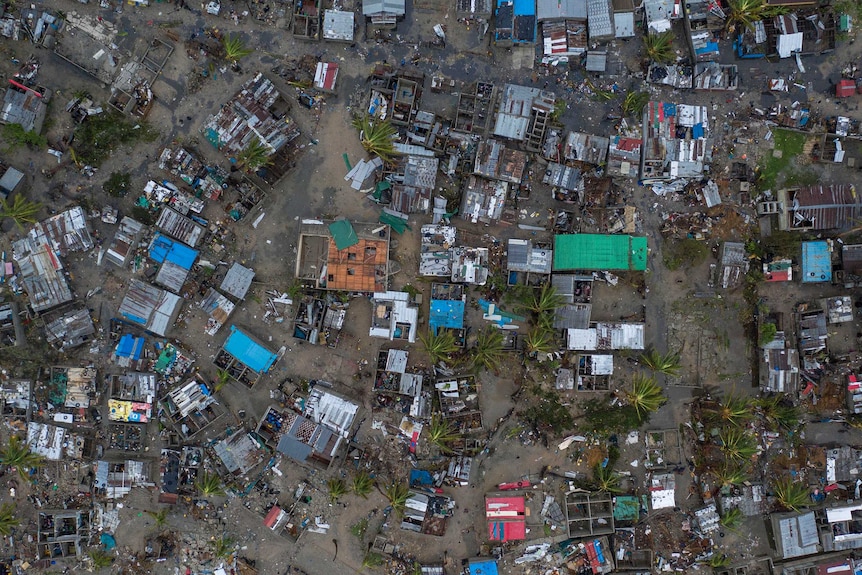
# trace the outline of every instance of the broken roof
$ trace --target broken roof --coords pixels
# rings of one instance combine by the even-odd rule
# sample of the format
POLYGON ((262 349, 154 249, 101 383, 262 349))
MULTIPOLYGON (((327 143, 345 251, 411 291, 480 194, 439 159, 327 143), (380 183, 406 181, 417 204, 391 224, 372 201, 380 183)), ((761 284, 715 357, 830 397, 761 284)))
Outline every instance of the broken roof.
POLYGON ((118 310, 119 315, 127 321, 159 336, 165 336, 179 311, 182 300, 179 296, 133 278, 130 281, 129 288, 118 310))
POLYGON ((250 288, 255 274, 254 270, 246 267, 235 261, 229 269, 219 288, 227 294, 239 300, 244 299, 250 288))
POLYGON ((91 335, 96 332, 88 309, 82 308, 75 310, 70 310, 52 319, 48 319, 45 324, 46 340, 52 345, 63 351, 79 346, 89 340, 91 335))
POLYGON ((651 101, 644 107, 643 124, 644 144, 641 159, 641 178, 646 184, 680 178, 693 178, 702 176, 705 163, 711 161, 710 127, 707 108, 703 106, 651 101))
POLYGON ((28 235, 39 241, 47 243, 59 256, 64 256, 71 252, 87 251, 93 248, 95 244, 91 236, 86 214, 83 208, 78 205, 70 209, 46 219, 34 225, 28 235))
POLYGON ((862 217, 862 195, 856 193, 854 185, 846 184, 836 184, 832 185, 818 185, 790 190, 786 192, 789 201, 785 208, 787 228, 801 228, 817 230, 825 230, 834 229, 843 230, 856 226, 862 217))
POLYGON ((172 237, 192 247, 196 246, 203 236, 205 230, 202 226, 191 219, 166 206, 162 210, 155 225, 172 237))
POLYGON ((370 337, 382 337, 388 339, 402 339, 413 343, 416 339, 416 333, 419 321, 419 308, 415 305, 411 305, 409 293, 397 291, 374 293, 372 301, 372 319, 369 333, 370 337))
POLYGON ((232 475, 237 476, 246 474, 263 460, 264 453, 255 437, 250 433, 234 433, 228 437, 214 444, 213 449, 227 471, 232 475))
POLYGON ((31 308, 37 312, 42 312, 73 300, 74 298, 63 271, 63 266, 58 256, 44 240, 41 241, 29 233, 25 238, 13 242, 13 257, 19 268, 22 284, 28 296, 31 308))
POLYGON ((323 38, 329 40, 335 40, 352 42, 354 38, 354 21, 355 15, 353 11, 347 11, 326 9, 324 12, 323 25, 323 38))
POLYGON ((511 239, 508 242, 507 257, 507 270, 512 271, 527 272, 541 274, 551 274, 552 260, 553 251, 549 249, 540 247, 534 247, 531 240, 511 239))
POLYGON ((489 179, 505 181, 516 184, 520 184, 523 177, 527 161, 527 156, 525 152, 508 148, 500 141, 492 139, 480 141, 477 148, 474 170, 475 174, 482 176, 489 179))
POLYGON ((526 139, 533 108, 537 100, 541 100, 543 109, 547 107, 549 101, 552 109, 555 96, 540 89, 513 84, 507 84, 501 99, 494 126, 493 134, 502 137, 519 141, 526 139))
POLYGON ((143 224, 127 216, 121 220, 121 221, 105 254, 105 258, 110 262, 120 267, 124 267, 128 264, 130 257, 136 249, 144 228, 143 224))
POLYGON ((622 350, 627 349, 640 350, 644 349, 644 324, 596 323, 593 328, 583 329, 567 329, 567 346, 568 350, 586 351, 607 350, 622 350))
POLYGON ((18 124, 27 132, 41 133, 48 106, 46 102, 46 96, 26 87, 20 87, 13 84, 6 89, 0 114, 0 123, 18 124))
POLYGON ((204 134, 208 141, 229 156, 237 155, 255 141, 262 143, 272 154, 277 153, 300 134, 295 123, 287 114, 289 105, 277 88, 269 79, 259 73, 244 84, 238 93, 214 115, 209 117, 205 123, 204 134))
POLYGON ((489 223, 499 220, 504 208, 509 186, 508 182, 496 180, 490 180, 470 175, 465 182, 462 196, 461 211, 462 217, 474 223, 480 221, 489 223))
POLYGON ((118 44, 116 25, 106 18, 78 14, 71 12, 64 15, 63 32, 56 43, 55 52, 66 60, 105 84, 111 84, 120 67, 120 53, 118 44))

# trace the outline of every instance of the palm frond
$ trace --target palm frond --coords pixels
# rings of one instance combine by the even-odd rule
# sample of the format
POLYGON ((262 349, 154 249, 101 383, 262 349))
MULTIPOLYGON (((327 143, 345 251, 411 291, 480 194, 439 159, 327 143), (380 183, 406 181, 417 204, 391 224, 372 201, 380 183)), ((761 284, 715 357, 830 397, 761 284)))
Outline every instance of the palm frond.
POLYGON ((347 492, 347 487, 343 480, 335 478, 331 478, 327 483, 328 491, 329 498, 332 503, 336 502, 340 497, 344 496, 347 492))
POLYGON ((38 214, 42 207, 42 203, 28 201, 22 194, 16 194, 10 203, 8 198, 0 200, 0 218, 11 218, 20 229, 26 224, 31 224, 36 223, 38 214))
POLYGON ((789 478, 785 477, 777 481, 773 488, 775 498, 778 505, 783 509, 791 511, 799 511, 804 508, 810 506, 811 502, 810 494, 808 486, 800 482, 796 482, 789 478))
POLYGON ((457 431, 450 422, 438 414, 433 414, 427 429, 427 439, 429 443, 435 446, 443 453, 451 453, 452 449, 452 444, 460 438, 460 436, 457 431))
POLYGON ((749 433, 743 429, 736 427, 731 427, 721 431, 718 436, 721 443, 721 450, 728 461, 738 463, 749 461, 758 453, 758 447, 755 438, 749 433))
POLYGON ((204 471, 195 484, 198 491, 205 496, 220 496, 225 495, 225 490, 222 481, 217 474, 204 471))
POLYGON ((28 473, 30 469, 42 467, 45 461, 43 457, 31 451, 29 445, 23 441, 16 435, 12 435, 5 446, 0 451, 0 464, 10 467, 16 468, 19 474, 23 479, 28 480, 28 473))
POLYGON ((405 508, 406 502, 409 496, 409 489, 404 483, 394 483, 387 487, 384 494, 395 512, 398 513, 402 513, 405 508))
POLYGON ((655 373, 659 373, 668 376, 674 377, 678 376, 681 368, 681 361, 680 354, 675 352, 669 351, 663 354, 659 352, 653 347, 646 353, 641 355, 640 360, 646 367, 655 373))
POLYGON ((429 330, 426 334, 420 334, 419 338, 432 364, 436 365, 442 361, 447 361, 451 355, 457 352, 458 348, 456 344, 455 336, 452 331, 440 329, 436 334, 429 330))
POLYGON ((254 172, 272 163, 272 159, 271 155, 274 150, 257 138, 253 138, 246 147, 241 150, 237 157, 237 167, 246 169, 248 171, 254 172))
POLYGON ((222 38, 222 46, 224 50, 226 60, 234 64, 243 58, 253 53, 254 50, 247 47, 247 46, 241 37, 228 34, 222 38))
POLYGON ((595 486, 598 491, 609 493, 621 493, 620 482, 620 475, 613 470, 609 465, 604 467, 598 463, 593 469, 593 481, 595 486))
POLYGON ((501 332, 495 328, 488 326, 479 333, 475 347, 472 350, 472 364, 474 369, 496 370, 502 360, 503 352, 503 344, 504 340, 501 332))
POLYGON ((352 123, 354 127, 359 131, 361 144, 368 153, 374 154, 381 158, 385 162, 391 160, 397 153, 394 145, 393 138, 396 134, 394 127, 387 121, 373 118, 367 114, 363 115, 355 116, 352 123))
POLYGON ((11 503, 3 503, 0 507, 0 535, 7 536, 11 535, 12 529, 20 524, 20 520, 15 516, 16 509, 15 505, 11 503))
POLYGON ((355 475, 351 483, 351 488, 354 494, 366 499, 373 488, 375 483, 373 477, 365 471, 361 471, 355 475))
POLYGON ((656 34, 648 34, 644 40, 645 48, 645 53, 648 59, 659 64, 668 64, 673 62, 676 58, 676 54, 673 45, 674 35, 673 31, 670 30, 656 34))
POLYGON ((720 519, 720 523, 722 526, 732 530, 737 529, 744 519, 744 513, 738 508, 731 508, 722 515, 720 519))
POLYGON ((538 325, 529 331, 524 341, 525 349, 528 357, 535 357, 540 354, 546 354, 554 351, 553 338, 553 333, 542 326, 538 325))
POLYGON ((650 415, 656 411, 666 402, 667 398, 664 396, 662 388, 653 379, 637 373, 633 378, 630 387, 625 393, 628 403, 634 407, 641 422, 645 421, 650 415))

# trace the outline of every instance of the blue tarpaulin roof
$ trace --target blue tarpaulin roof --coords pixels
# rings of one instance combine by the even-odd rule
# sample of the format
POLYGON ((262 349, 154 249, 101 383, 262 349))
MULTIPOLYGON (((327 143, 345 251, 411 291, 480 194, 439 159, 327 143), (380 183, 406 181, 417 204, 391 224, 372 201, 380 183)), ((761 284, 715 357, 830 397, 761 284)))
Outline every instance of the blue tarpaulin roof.
POLYGON ((231 332, 224 344, 223 348, 232 356, 256 373, 264 373, 276 362, 277 355, 256 342, 250 337, 242 331, 234 326, 230 327, 231 332))
POLYGON ((705 133, 704 129, 703 124, 699 123, 692 126, 692 138, 697 139, 703 138, 705 133))
POLYGON ((832 270, 831 259, 828 242, 822 240, 802 242, 802 283, 819 283, 831 281, 832 270))
POLYGON ((536 14, 536 5, 535 1, 531 0, 514 0, 513 4, 514 12, 515 16, 527 15, 528 16, 536 14))
POLYGON ((465 305, 463 301, 459 300, 431 300, 430 311, 429 325, 436 335, 437 328, 448 328, 459 329, 463 328, 464 322, 464 315, 465 305))
POLYGON ((129 334, 124 334, 118 343, 116 350, 116 357, 129 357, 135 360, 139 360, 142 354, 145 342, 145 338, 137 338, 129 334))
POLYGON ((473 560, 469 562, 469 571, 470 575, 498 575, 498 569, 496 561, 492 559, 488 559, 486 560, 473 560))
POLYGON ((434 484, 433 476, 427 470, 411 469, 410 474, 410 487, 419 486, 430 486, 434 484))
POLYGON ((171 239, 157 232, 150 246, 149 251, 149 257, 158 263, 169 262, 187 270, 191 269, 198 255, 198 251, 191 248, 180 242, 171 239))

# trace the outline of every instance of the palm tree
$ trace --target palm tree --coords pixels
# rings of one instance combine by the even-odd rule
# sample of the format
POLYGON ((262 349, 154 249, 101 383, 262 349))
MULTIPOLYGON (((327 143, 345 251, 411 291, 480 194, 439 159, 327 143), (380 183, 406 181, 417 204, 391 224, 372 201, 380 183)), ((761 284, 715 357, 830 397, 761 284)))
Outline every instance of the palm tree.
POLYGON ((439 330, 436 335, 430 330, 425 335, 420 334, 420 340, 426 352, 429 356, 431 363, 435 365, 441 362, 445 362, 454 353, 458 350, 453 332, 449 330, 439 330))
POLYGON ((223 536, 210 542, 213 547, 214 554, 218 558, 229 558, 232 554, 235 548, 235 540, 223 535, 223 536))
POLYGON ((95 569, 100 569, 111 566, 114 560, 112 556, 102 549, 98 549, 94 550, 91 550, 88 554, 92 562, 95 569))
POLYGON ((525 350, 528 357, 535 357, 540 354, 545 354, 550 353, 554 350, 553 341, 553 333, 542 326, 537 325, 530 330, 527 335, 525 341, 525 350))
POLYGON ((474 369, 496 370, 502 358, 503 352, 503 336, 501 332, 495 328, 488 326, 479 333, 476 344, 472 351, 472 363, 474 369))
POLYGON ((228 34, 222 38, 222 46, 224 50, 225 59, 235 66, 239 60, 253 53, 255 51, 247 47, 241 37, 228 34))
POLYGON ((237 169, 246 169, 247 171, 254 172, 272 163, 271 155, 273 151, 271 147, 260 141, 257 137, 250 141, 246 147, 241 150, 237 157, 237 169))
POLYGON ((744 513, 738 508, 731 508, 722 515, 720 519, 720 525, 729 529, 734 530, 741 524, 744 519, 744 513))
POLYGON ((330 501, 334 503, 341 497, 347 493, 347 487, 343 480, 336 478, 332 478, 327 483, 329 494, 330 501))
POLYGON ((546 313, 552 313, 558 308, 562 306, 565 302, 554 286, 550 284, 544 284, 540 290, 531 290, 526 299, 523 305, 524 309, 538 315, 546 313))
POLYGON ((803 508, 809 506, 811 502, 808 486, 800 482, 796 482, 789 478, 785 477, 777 481, 774 486, 774 494, 776 499, 776 503, 783 509, 791 511, 799 511, 803 508))
POLYGON ((676 58, 676 54, 673 46, 674 34, 671 30, 655 34, 649 33, 644 40, 645 49, 645 53, 648 59, 659 64, 668 64, 673 62, 676 58))
POLYGON ((710 410, 722 424, 729 424, 737 427, 741 427, 751 420, 754 414, 750 400, 729 392, 718 404, 709 408, 710 410))
POLYGON ((27 474, 31 468, 38 468, 44 465, 44 459, 41 455, 31 452, 28 444, 15 435, 12 435, 4 448, 0 449, 0 464, 10 467, 17 468, 18 473, 23 479, 28 480, 29 478, 27 474))
POLYGON ((604 466, 600 463, 595 466, 593 470, 593 477, 594 483, 598 491, 609 493, 617 493, 621 492, 620 483, 620 475, 614 471, 610 465, 604 466))
POLYGON ((622 112, 623 116, 633 116, 636 118, 640 118, 644 109, 650 98, 649 92, 628 92, 624 100, 622 106, 622 112))
POLYGON ((390 161, 396 154, 393 139, 397 132, 388 121, 373 118, 367 114, 359 116, 355 116, 351 124, 359 131, 360 139, 363 148, 369 153, 377 155, 384 161, 390 161))
POLYGON ((368 495, 374 487, 374 480, 372 476, 365 471, 362 471, 355 475, 351 483, 351 488, 353 493, 367 500, 368 495))
POLYGON ((169 511, 166 507, 157 511, 147 511, 145 512, 154 519, 156 529, 161 528, 167 524, 167 519, 169 511))
POLYGON ((634 407, 641 422, 646 420, 650 414, 658 410, 667 400, 663 393, 662 389, 654 380, 641 374, 636 374, 633 378, 631 384, 631 388, 625 392, 625 396, 630 405, 634 407))
POLYGON ((205 496, 221 496, 225 495, 225 490, 221 480, 217 474, 204 471, 195 484, 198 491, 205 496))
POLYGON ((732 427, 721 431, 718 436, 721 443, 721 450, 728 461, 740 463, 750 460, 758 451, 758 447, 755 438, 744 430, 736 427, 732 427))
POLYGON ((400 483, 393 483, 385 490, 384 494, 395 512, 402 513, 405 507, 409 492, 407 485, 400 483))
POLYGON ((645 366, 653 372, 672 377, 678 376, 681 366, 680 353, 669 351, 663 354, 659 352, 653 347, 646 353, 641 355, 640 360, 645 366))
POLYGON ((361 567, 368 569, 373 569, 383 564, 383 557, 380 555, 369 550, 364 557, 361 567))
POLYGON ((427 434, 428 442, 435 446, 443 453, 451 453, 451 447, 454 442, 458 440, 460 436, 457 431, 450 422, 438 414, 433 414, 427 430, 427 434))
POLYGON ((713 472, 716 482, 722 487, 734 485, 738 485, 744 482, 749 478, 741 467, 725 462, 725 464, 717 470, 713 472))
POLYGON ((713 553, 706 562, 708 566, 714 569, 719 569, 727 567, 730 563, 730 558, 728 555, 721 553, 713 553))
POLYGON ((20 524, 19 520, 15 515, 16 508, 14 504, 10 503, 4 503, 0 508, 0 535, 7 536, 11 535, 12 529, 20 524))
POLYGON ((0 218, 11 218, 20 229, 26 224, 31 224, 36 223, 37 219, 36 217, 42 207, 42 203, 28 201, 25 197, 20 194, 16 194, 10 203, 8 198, 0 200, 0 218))
POLYGON ((732 32, 738 28, 749 29, 753 29, 756 22, 764 19, 767 15, 767 6, 764 0, 729 0, 728 4, 727 17, 725 24, 728 31, 732 32))
POLYGON ((790 404, 788 398, 782 394, 777 394, 775 396, 758 400, 756 404, 767 424, 774 431, 778 431, 779 429, 792 430, 800 425, 800 415, 798 407, 790 404))

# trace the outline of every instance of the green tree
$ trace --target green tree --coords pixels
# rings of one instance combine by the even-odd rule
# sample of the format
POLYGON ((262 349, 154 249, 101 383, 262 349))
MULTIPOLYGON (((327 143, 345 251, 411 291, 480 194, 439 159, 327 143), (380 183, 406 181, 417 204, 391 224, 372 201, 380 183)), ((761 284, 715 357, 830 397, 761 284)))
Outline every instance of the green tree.
POLYGON ((432 364, 436 365, 449 359, 451 355, 458 351, 454 333, 449 330, 439 330, 436 335, 430 330, 425 334, 420 334, 419 338, 432 364))
POLYGON ((759 331, 758 344, 762 347, 768 345, 774 340, 777 333, 777 327, 775 323, 771 322, 765 322, 760 325, 759 331))
POLYGON ((236 543, 233 539, 223 535, 220 538, 210 541, 213 548, 213 551, 216 557, 222 559, 226 559, 231 556, 236 548, 236 543))
POLYGON ((392 125, 387 121, 373 118, 367 114, 363 115, 355 116, 352 122, 353 126, 359 131, 360 141, 363 148, 369 153, 374 154, 381 158, 385 162, 390 161, 396 154, 393 138, 396 136, 396 132, 392 125))
POLYGON ((329 498, 332 503, 336 502, 336 501, 347 493, 347 487, 343 480, 335 478, 332 478, 327 482, 329 498))
POLYGON ((20 524, 20 520, 15 516, 16 509, 15 505, 11 503, 3 503, 0 507, 0 535, 7 536, 11 535, 12 529, 20 524))
POLYGON ((632 379, 629 389, 625 391, 625 396, 629 404, 634 407, 641 421, 646 421, 650 415, 659 409, 667 400, 663 393, 662 388, 653 379, 640 374, 635 374, 632 379))
POLYGON ((537 387, 533 393, 538 400, 524 412, 523 417, 537 430, 549 430, 555 434, 561 434, 574 428, 575 422, 569 407, 563 404, 558 393, 553 390, 547 390, 537 387))
POLYGON ((804 508, 810 506, 811 502, 810 494, 808 486, 800 482, 796 482, 789 478, 785 477, 778 480, 774 485, 773 489, 776 502, 779 507, 785 510, 794 511, 799 511, 804 508))
POLYGON ((124 197, 128 192, 131 181, 131 173, 115 171, 110 176, 103 185, 103 190, 110 195, 114 197, 124 197))
POLYGON ((489 326, 482 330, 478 335, 475 347, 472 350, 472 364, 474 369, 496 370, 502 360, 504 339, 502 333, 496 328, 489 326))
POLYGON ((228 34, 222 38, 222 46, 224 51, 225 59, 226 60, 235 66, 239 60, 253 53, 253 49, 247 47, 247 46, 240 36, 235 36, 228 34))
POLYGON ((89 551, 88 555, 92 562, 94 569, 100 569, 108 567, 112 565, 115 558, 102 549, 97 549, 89 551))
POLYGON ((372 476, 368 473, 364 471, 361 471, 355 475, 351 483, 351 488, 353 493, 367 500, 368 495, 374 487, 375 482, 372 476))
POLYGON ((753 419, 754 413, 750 399, 737 395, 731 392, 726 394, 717 404, 711 405, 708 409, 718 421, 721 425, 728 424, 737 427, 741 427, 753 419))
POLYGON ((674 32, 670 30, 655 34, 651 33, 647 35, 644 41, 645 53, 648 59, 659 64, 668 64, 673 62, 676 58, 676 54, 673 46, 674 32))
POLYGON ((655 373, 659 373, 668 376, 674 377, 678 376, 681 368, 681 361, 680 354, 675 352, 669 351, 663 354, 659 352, 653 347, 646 353, 641 355, 640 361, 649 369, 655 373))
POLYGON ((31 224, 36 223, 38 214, 42 207, 42 203, 28 201, 25 197, 20 194, 16 194, 10 203, 10 198, 0 199, 0 218, 11 218, 19 228, 23 228, 24 224, 31 224))
POLYGON ((222 482, 218 475, 210 472, 204 471, 195 484, 198 491, 204 496, 222 496, 226 493, 222 482))
POLYGON ((218 392, 222 390, 230 381, 231 377, 230 373, 226 370, 222 369, 217 369, 216 376, 214 383, 214 392, 218 392))
POLYGON ((25 480, 29 480, 28 473, 31 468, 39 468, 43 466, 45 461, 43 457, 31 451, 28 444, 15 435, 12 435, 7 443, 0 451, 0 464, 10 467, 16 468, 20 476, 25 480))
POLYGON ((47 139, 40 134, 34 131, 27 131, 20 124, 12 123, 8 123, 3 126, 2 131, 2 137, 8 144, 7 152, 13 150, 21 146, 31 146, 40 149, 47 147, 47 139))
POLYGON ((427 440, 430 444, 436 446, 442 453, 451 453, 453 444, 460 438, 460 435, 452 425, 449 420, 445 419, 439 414, 433 414, 427 430, 427 440))
POLYGON ((737 529, 744 519, 744 513, 738 508, 734 507, 726 511, 720 518, 720 524, 724 527, 733 530, 737 529))

